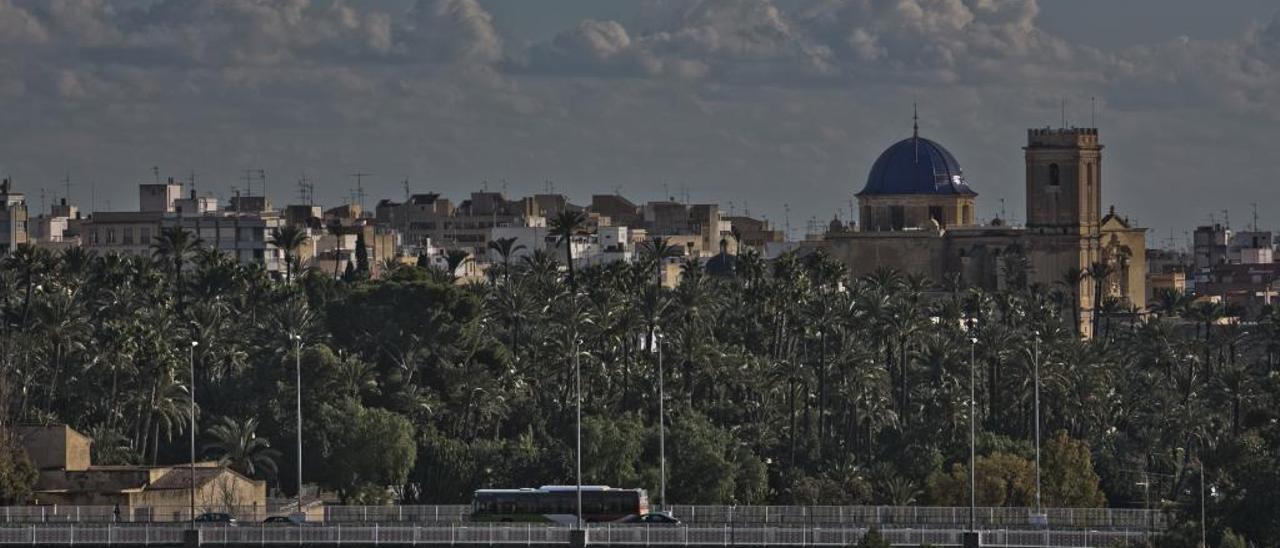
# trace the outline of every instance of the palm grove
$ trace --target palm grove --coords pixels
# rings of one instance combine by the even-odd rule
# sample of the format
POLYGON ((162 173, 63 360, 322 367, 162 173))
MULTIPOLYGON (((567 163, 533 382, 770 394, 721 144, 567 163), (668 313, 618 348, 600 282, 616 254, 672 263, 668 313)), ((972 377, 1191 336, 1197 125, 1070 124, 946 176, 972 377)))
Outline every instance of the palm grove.
MULTIPOLYGON (((187 232, 173 227, 155 238, 152 257, 92 254, 78 247, 59 252, 21 245, 3 259, 1 271, 4 424, 64 422, 92 436, 96 464, 184 462, 192 366, 201 452, 291 494, 297 488, 290 441, 296 436, 294 362, 300 358, 305 480, 335 491, 345 502, 465 503, 474 489, 574 482, 575 363, 582 372, 584 479, 587 483, 646 487, 656 496, 658 481, 657 359, 664 359, 667 420, 668 493, 672 503, 966 505, 970 366, 976 376, 978 504, 1028 507, 1035 503, 1033 367, 1039 362, 1041 384, 1043 499, 1046 506, 1162 507, 1186 529, 1197 529, 1200 473, 1205 475, 1211 537, 1231 528, 1265 544, 1279 543, 1280 429, 1276 422, 1280 307, 1239 323, 1218 322, 1231 311, 1164 294, 1146 317, 1098 312, 1095 339, 1083 342, 1066 318, 1076 304, 1070 279, 1055 287, 1017 287, 997 293, 965 288, 886 271, 856 278, 823 253, 766 261, 754 250, 743 250, 734 278, 709 277, 697 258, 679 258, 662 238, 644 243, 635 262, 575 269, 565 251, 530 253, 509 239, 490 243, 496 259, 482 281, 460 284, 449 273, 426 266, 388 262, 380 279, 369 279, 367 258, 338 278, 295 259, 306 234, 286 227, 273 238, 292 264, 280 280, 211 249, 187 232), (657 284, 659 264, 683 260, 680 284, 670 289, 657 284)), ((0 468, 0 494, 9 504, 25 501, 35 474, 11 435, 5 435, 0 468)), ((552 224, 563 240, 579 231, 584 219, 567 213, 552 224)))

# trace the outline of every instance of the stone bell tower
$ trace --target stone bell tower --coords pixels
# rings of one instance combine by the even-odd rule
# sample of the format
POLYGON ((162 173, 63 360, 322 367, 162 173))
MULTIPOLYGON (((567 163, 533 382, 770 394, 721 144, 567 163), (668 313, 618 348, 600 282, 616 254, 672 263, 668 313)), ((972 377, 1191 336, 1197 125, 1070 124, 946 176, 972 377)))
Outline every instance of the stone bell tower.
POLYGON ((1043 233, 1074 234, 1097 237, 1099 230, 1101 199, 1101 152, 1103 147, 1099 144, 1097 130, 1093 128, 1071 128, 1067 129, 1028 129, 1028 143, 1025 148, 1027 228, 1043 233))
MULTIPOLYGON (((1050 286, 1062 283, 1073 268, 1086 273, 1093 264, 1101 261, 1101 146, 1096 128, 1028 129, 1028 140, 1025 148, 1026 176, 1026 230, 1037 243, 1031 258, 1038 282, 1050 286)), ((1082 335, 1091 336, 1090 320, 1096 303, 1094 282, 1086 275, 1073 285, 1079 316, 1075 319, 1082 335)))

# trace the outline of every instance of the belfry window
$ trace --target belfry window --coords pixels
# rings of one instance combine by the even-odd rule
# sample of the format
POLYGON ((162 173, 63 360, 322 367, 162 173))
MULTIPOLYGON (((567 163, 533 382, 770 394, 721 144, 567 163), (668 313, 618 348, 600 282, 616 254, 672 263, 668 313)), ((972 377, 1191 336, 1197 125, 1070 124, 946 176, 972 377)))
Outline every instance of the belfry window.
POLYGON ((1053 163, 1049 165, 1049 186, 1060 186, 1060 169, 1057 163, 1053 163))
POLYGON ((905 211, 903 206, 890 206, 890 225, 892 230, 900 230, 904 229, 906 223, 905 218, 905 211))

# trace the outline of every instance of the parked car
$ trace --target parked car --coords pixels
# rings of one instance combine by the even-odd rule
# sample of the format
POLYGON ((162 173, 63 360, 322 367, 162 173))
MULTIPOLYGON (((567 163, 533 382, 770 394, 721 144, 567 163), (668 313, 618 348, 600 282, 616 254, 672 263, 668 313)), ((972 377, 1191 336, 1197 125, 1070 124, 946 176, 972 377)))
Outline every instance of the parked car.
POLYGON ((227 513, 207 512, 196 517, 194 521, 197 523, 211 525, 235 526, 239 523, 233 516, 227 513))

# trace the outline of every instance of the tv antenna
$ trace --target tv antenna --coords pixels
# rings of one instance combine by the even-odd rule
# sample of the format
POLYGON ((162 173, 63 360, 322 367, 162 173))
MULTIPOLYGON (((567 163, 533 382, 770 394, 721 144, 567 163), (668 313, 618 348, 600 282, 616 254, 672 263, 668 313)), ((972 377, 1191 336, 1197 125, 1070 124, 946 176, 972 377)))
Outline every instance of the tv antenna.
POLYGON ((314 199, 314 185, 307 176, 304 170, 298 181, 299 198, 301 203, 305 205, 313 205, 314 199))
POLYGON ((792 240, 791 239, 790 212, 789 203, 784 203, 784 223, 786 236, 788 241, 792 240))
POLYGON ((356 184, 355 195, 362 210, 363 210, 365 193, 363 187, 363 178, 374 175, 370 173, 359 172, 348 175, 356 179, 356 184))
MULTIPOLYGON (((64 197, 69 205, 71 201, 70 193, 72 185, 70 177, 68 172, 64 177, 62 181, 64 186, 64 190, 65 192, 64 197)), ((1256 216, 1256 203, 1255 205, 1255 218, 1256 216)), ((1256 225, 1256 219, 1255 222, 1256 225)))
POLYGON ((151 170, 153 174, 155 184, 159 184, 160 182, 159 170, 158 166, 152 166, 151 170))

